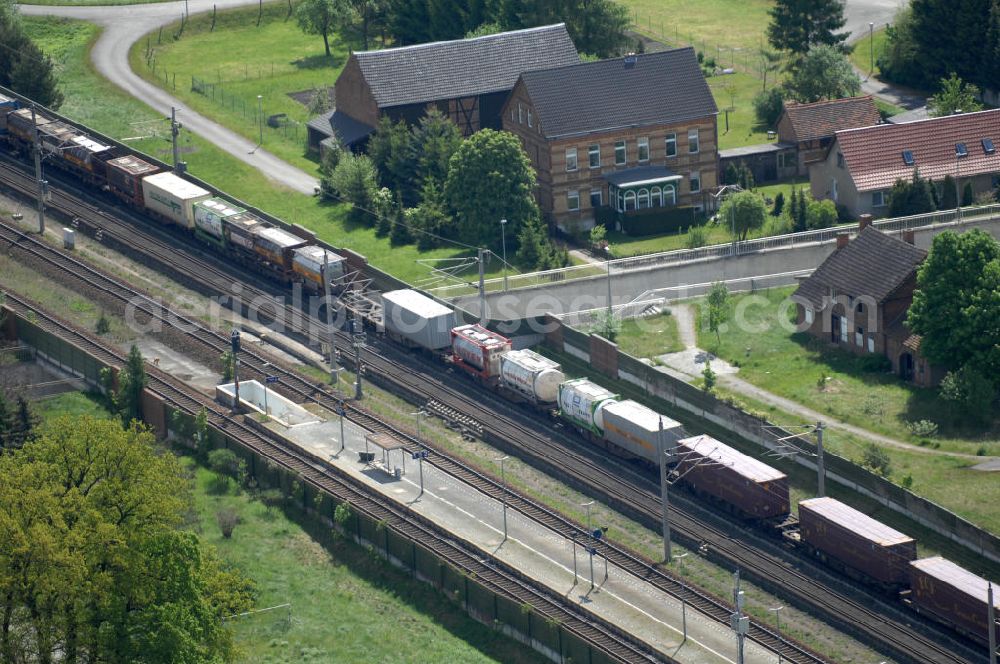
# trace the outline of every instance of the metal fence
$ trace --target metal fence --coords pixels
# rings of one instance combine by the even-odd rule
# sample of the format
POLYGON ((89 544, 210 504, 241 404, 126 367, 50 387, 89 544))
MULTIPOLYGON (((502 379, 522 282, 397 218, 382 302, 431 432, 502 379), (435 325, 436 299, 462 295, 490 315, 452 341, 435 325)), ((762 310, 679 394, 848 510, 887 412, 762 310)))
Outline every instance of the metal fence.
MULTIPOLYGON (((649 254, 537 272, 511 275, 507 278, 509 290, 527 288, 600 275, 609 271, 613 274, 639 269, 661 267, 699 260, 746 255, 767 250, 832 241, 841 233, 856 234, 858 229, 857 223, 842 226, 760 238, 734 243, 719 244, 693 249, 683 249, 649 254)), ((968 222, 990 219, 1000 215, 1000 203, 991 205, 971 207, 875 221, 872 226, 886 233, 899 232, 959 221, 968 222)), ((476 289, 467 285, 450 285, 429 290, 441 298, 448 298, 475 293, 476 289)), ((503 291, 504 278, 494 278, 484 281, 487 292, 503 291)))

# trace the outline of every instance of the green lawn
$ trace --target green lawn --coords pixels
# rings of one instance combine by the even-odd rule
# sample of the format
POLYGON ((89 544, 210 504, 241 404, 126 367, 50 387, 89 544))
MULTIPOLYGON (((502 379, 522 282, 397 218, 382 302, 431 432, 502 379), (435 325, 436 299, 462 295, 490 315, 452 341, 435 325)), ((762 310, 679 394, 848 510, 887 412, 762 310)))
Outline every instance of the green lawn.
POLYGON ((684 350, 679 338, 676 319, 667 310, 656 316, 623 321, 619 332, 615 340, 621 351, 638 358, 651 358, 658 355, 684 350))
MULTIPOLYGON (((466 250, 444 248, 420 253, 414 245, 394 247, 385 239, 376 237, 374 229, 354 226, 346 222, 346 206, 329 204, 288 190, 271 182, 259 172, 189 132, 182 131, 182 151, 191 173, 248 202, 288 221, 301 224, 314 230, 324 239, 336 246, 347 247, 367 257, 371 263, 408 282, 414 283, 427 278, 430 273, 428 268, 417 263, 418 259, 448 258, 467 255, 466 250)), ((89 23, 64 19, 24 17, 24 23, 29 33, 57 63, 61 87, 66 97, 61 112, 108 135, 119 138, 150 135, 156 132, 157 137, 128 142, 138 149, 169 161, 168 126, 162 116, 99 76, 90 65, 89 50, 100 29, 89 23)), ((499 260, 488 265, 488 276, 499 276, 501 269, 499 260)), ((177 44, 191 44, 198 39, 193 37, 177 44)), ((261 26, 263 32, 280 21, 261 26)))
POLYGON ((715 57, 726 67, 734 56, 738 63, 749 53, 766 43, 766 27, 769 21, 768 11, 773 3, 769 0, 702 0, 695 5, 685 0, 622 0, 622 4, 629 8, 636 30, 672 45, 691 44, 708 55, 715 57), (731 54, 731 48, 743 49, 731 54))
POLYGON ((348 540, 331 538, 327 528, 308 521, 292 521, 275 508, 270 514, 264 506, 232 491, 223 496, 211 491, 214 473, 192 465, 195 475, 195 502, 201 541, 216 548, 223 559, 257 581, 260 594, 257 606, 263 608, 290 603, 292 608, 257 614, 233 622, 242 663, 327 662, 542 662, 540 655, 466 616, 458 607, 436 592, 348 540), (230 540, 223 538, 215 521, 215 513, 226 506, 237 511, 241 519, 230 540))
POLYGON ((34 5, 59 6, 94 6, 125 5, 142 4, 158 2, 167 2, 171 0, 29 0, 19 4, 34 5))
MULTIPOLYGON (((920 444, 922 439, 912 436, 906 426, 911 421, 926 419, 936 422, 941 430, 938 436, 926 444, 946 450, 975 455, 983 445, 989 454, 1000 454, 997 431, 974 430, 952 424, 946 406, 937 396, 936 391, 916 387, 901 381, 891 373, 873 373, 862 371, 858 355, 834 349, 804 333, 791 333, 779 324, 783 304, 795 288, 782 288, 751 294, 733 295, 732 306, 740 314, 733 317, 721 335, 721 346, 705 325, 698 326, 699 345, 740 366, 740 377, 767 390, 844 421, 905 441, 920 444), (828 376, 822 390, 817 385, 821 375, 828 376)), ((794 316, 794 305, 786 309, 788 317, 794 316)))
MULTIPOLYGON (((754 114, 753 97, 762 90, 763 82, 753 75, 741 72, 733 74, 712 76, 707 79, 719 110, 718 121, 719 150, 768 143, 767 128, 757 124, 754 114), (728 113, 728 130, 726 118, 726 109, 730 109, 728 113)), ((773 73, 769 78, 768 85, 772 85, 773 73)))
POLYGON ((871 74, 877 76, 879 75, 878 60, 885 49, 887 44, 887 33, 884 27, 873 32, 871 40, 867 34, 853 43, 853 49, 849 56, 851 61, 863 75, 871 74), (874 49, 874 70, 872 66, 872 53, 874 49))
POLYGON ((44 420, 53 419, 61 416, 80 417, 86 416, 97 417, 107 417, 108 413, 99 394, 95 393, 74 391, 33 402, 32 408, 36 414, 44 420))

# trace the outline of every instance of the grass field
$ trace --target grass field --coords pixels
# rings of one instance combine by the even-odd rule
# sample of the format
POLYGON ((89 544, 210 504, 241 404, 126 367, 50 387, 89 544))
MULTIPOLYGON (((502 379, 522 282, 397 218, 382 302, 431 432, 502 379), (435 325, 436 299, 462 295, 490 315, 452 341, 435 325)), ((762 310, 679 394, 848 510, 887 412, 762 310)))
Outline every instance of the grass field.
MULTIPOLYGON (((713 76, 707 79, 719 109, 718 122, 719 148, 721 150, 769 142, 767 135, 767 128, 757 124, 754 114, 753 105, 753 97, 762 90, 762 81, 749 74, 739 72, 734 74, 713 76), (728 113, 728 128, 727 130, 726 109, 730 109, 728 113)), ((768 84, 771 88, 772 82, 769 77, 768 84)))
POLYGON ((93 6, 126 5, 143 4, 161 2, 167 2, 172 0, 29 0, 25 2, 19 4, 34 5, 57 6, 93 6))
MULTIPOLYGON (((259 172, 189 132, 182 131, 182 152, 191 172, 237 197, 286 220, 309 227, 335 246, 348 247, 367 257, 371 263, 408 282, 417 282, 428 277, 430 269, 417 263, 417 259, 438 259, 467 255, 467 250, 443 248, 419 253, 413 245, 392 247, 387 239, 377 238, 373 228, 353 226, 346 221, 346 205, 334 205, 292 192, 271 182, 259 172)), ((24 17, 24 24, 46 53, 57 62, 61 87, 67 99, 60 112, 113 137, 149 136, 155 130, 159 137, 128 142, 137 149, 170 160, 170 146, 166 139, 168 127, 162 116, 100 77, 91 67, 88 55, 90 46, 100 30, 91 24, 63 19, 24 17)), ((497 260, 487 267, 489 276, 499 276, 501 268, 497 260)))
POLYGON ((729 58, 734 56, 739 60, 744 52, 760 48, 766 41, 765 31, 769 20, 768 11, 773 3, 769 0, 702 0, 695 6, 684 0, 622 0, 622 4, 630 10, 636 30, 672 44, 691 44, 728 66, 729 58), (726 52, 734 48, 743 49, 727 56, 726 52))
POLYGON ((684 350, 679 338, 676 320, 667 310, 658 315, 647 318, 624 320, 615 341, 623 352, 638 358, 651 358, 658 355, 684 350))
POLYGON ((860 72, 876 76, 880 74, 877 63, 880 56, 884 51, 887 43, 887 33, 885 28, 873 31, 871 40, 867 34, 853 43, 853 49, 850 54, 850 60, 860 72), (872 53, 873 49, 875 66, 872 70, 872 53))

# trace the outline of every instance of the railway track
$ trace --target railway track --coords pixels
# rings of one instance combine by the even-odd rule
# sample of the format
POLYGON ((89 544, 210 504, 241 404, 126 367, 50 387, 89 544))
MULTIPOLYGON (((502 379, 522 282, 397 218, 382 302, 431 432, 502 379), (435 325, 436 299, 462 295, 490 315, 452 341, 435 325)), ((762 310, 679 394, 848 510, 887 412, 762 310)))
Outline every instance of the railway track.
MULTIPOLYGON (((776 558, 758 552, 682 512, 673 511, 672 524, 676 533, 690 544, 706 543, 717 560, 751 572, 751 577, 766 584, 797 603, 809 607, 829 621, 904 660, 916 662, 960 662, 969 661, 925 636, 921 631, 871 609, 862 602, 825 587, 776 558)), ((488 442, 503 441, 517 445, 517 451, 562 474, 575 474, 577 484, 617 505, 626 505, 653 523, 659 523, 659 501, 653 490, 632 485, 575 449, 566 446, 502 413, 513 411, 509 405, 499 406, 496 411, 485 409, 436 375, 418 372, 368 348, 361 358, 368 371, 393 382, 395 388, 420 403, 434 402, 475 422, 488 442)), ((104 241, 112 240, 133 251, 138 247, 175 273, 200 276, 200 289, 226 293, 233 280, 210 265, 182 257, 174 246, 139 232, 62 190, 55 190, 52 205, 95 229, 104 229, 104 241)), ((685 600, 728 624, 729 607, 723 602, 692 589, 654 565, 604 541, 596 545, 601 555, 685 600)), ((385 431, 386 425, 342 398, 288 371, 282 378, 283 390, 300 399, 311 400, 332 409, 344 403, 350 417, 366 428, 385 431)), ((789 662, 824 662, 822 656, 784 640, 767 627, 753 621, 750 637, 769 648, 781 650, 789 662)), ((430 460, 497 498, 505 489, 489 476, 439 451, 430 460)), ((511 505, 534 518, 545 519, 553 529, 577 540, 587 535, 576 525, 528 500, 511 494, 511 505)), ((8 186, 21 190, 31 185, 28 176, 5 168, 0 177, 8 186)), ((228 346, 228 338, 221 338, 217 351, 228 346)), ((340 334, 337 339, 347 344, 347 335, 340 334)), ((418 442, 397 431, 415 446, 418 442)), ((245 285, 245 293, 257 290, 245 285)))
MULTIPOLYGON (((646 644, 579 609, 577 605, 554 594, 537 589, 521 574, 454 539, 450 534, 418 514, 370 489, 354 478, 334 472, 318 459, 302 451, 277 442, 228 413, 226 409, 193 389, 153 368, 149 368, 149 389, 170 406, 194 416, 203 408, 207 410, 209 424, 270 461, 297 474, 304 482, 361 512, 430 550, 459 570, 483 582, 493 590, 521 605, 529 605, 544 619, 557 624, 619 662, 676 661, 655 652, 646 644)), ((7 294, 5 304, 21 314, 34 313, 33 323, 47 331, 72 342, 109 365, 124 366, 126 359, 121 352, 95 339, 15 295, 7 294)))

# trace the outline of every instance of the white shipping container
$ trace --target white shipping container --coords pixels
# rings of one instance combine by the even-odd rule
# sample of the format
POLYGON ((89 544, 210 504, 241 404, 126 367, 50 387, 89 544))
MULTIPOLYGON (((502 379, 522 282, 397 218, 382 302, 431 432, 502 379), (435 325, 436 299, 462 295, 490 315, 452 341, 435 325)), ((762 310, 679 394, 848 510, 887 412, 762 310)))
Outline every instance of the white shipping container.
POLYGON ((314 245, 310 245, 293 250, 293 262, 297 266, 296 271, 315 275, 319 280, 324 264, 324 250, 329 271, 328 278, 332 280, 344 275, 343 258, 333 252, 314 245))
POLYGON ((500 374, 503 385, 536 401, 549 403, 557 401, 559 384, 566 379, 558 363, 531 350, 511 350, 501 357, 500 374))
POLYGON ((196 227, 218 239, 223 237, 223 219, 246 212, 241 208, 237 207, 220 198, 211 198, 194 204, 194 219, 196 227))
POLYGON ((432 350, 450 347, 451 343, 450 330, 455 327, 455 312, 450 308, 411 288, 382 293, 383 317, 385 329, 392 334, 410 341, 419 346, 432 350))
POLYGON ((618 395, 595 383, 583 378, 563 382, 559 387, 559 403, 561 412, 563 416, 575 423, 596 433, 602 433, 604 429, 603 415, 602 410, 617 401, 618 395))
POLYGON ((500 354, 511 349, 511 342, 505 338, 477 324, 471 324, 454 328, 451 332, 452 338, 452 349, 455 356, 479 370, 484 372, 490 378, 497 377, 499 370, 500 354))
POLYGON ((656 462, 658 448, 660 444, 660 422, 663 426, 662 443, 667 451, 671 450, 679 439, 685 436, 683 428, 678 422, 651 409, 633 400, 625 400, 605 406, 602 410, 605 437, 610 442, 637 456, 656 462))
POLYGON ((211 197, 210 192, 169 172, 164 172, 147 176, 142 179, 142 185, 145 207, 151 211, 161 215, 182 226, 189 228, 194 228, 194 215, 193 204, 211 197))

